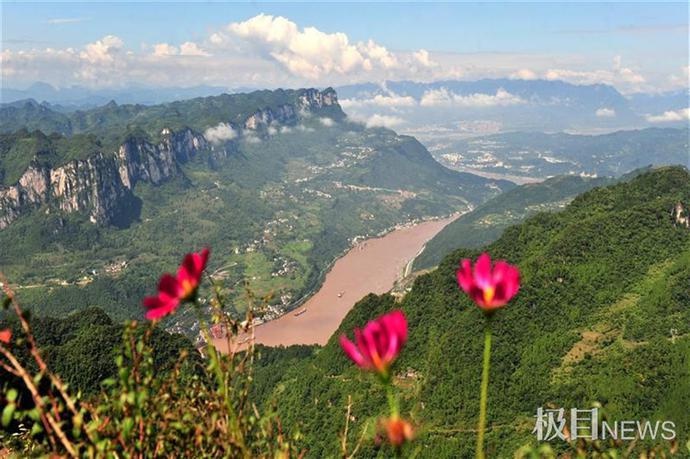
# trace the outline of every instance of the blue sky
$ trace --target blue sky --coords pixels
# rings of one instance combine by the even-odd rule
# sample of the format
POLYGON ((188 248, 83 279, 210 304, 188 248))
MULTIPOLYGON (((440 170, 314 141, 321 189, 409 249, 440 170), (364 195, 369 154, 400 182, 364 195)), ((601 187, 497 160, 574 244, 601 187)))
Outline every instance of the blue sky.
MULTIPOLYGON (((429 79, 455 75, 460 78, 503 76, 523 70, 521 74, 542 77, 552 70, 560 71, 551 74, 573 79, 614 78, 613 73, 619 72, 621 86, 669 89, 682 83, 688 64, 688 3, 492 3, 488 4, 386 3, 268 3, 256 2, 236 4, 199 2, 170 3, 16 3, 2 2, 2 35, 3 63, 10 71, 3 73, 3 83, 22 84, 40 75, 41 71, 26 66, 41 66, 53 84, 65 84, 71 79, 78 83, 96 70, 86 69, 81 77, 66 73, 76 65, 86 65, 83 58, 56 57, 55 50, 71 50, 76 56, 87 46, 109 35, 118 39, 108 41, 123 63, 120 70, 128 81, 137 80, 137 73, 146 74, 148 70, 173 68, 171 62, 155 64, 145 57, 157 43, 179 48, 182 43, 194 43, 204 50, 208 62, 221 56, 230 67, 236 67, 244 83, 281 84, 281 68, 286 83, 309 79, 332 80, 338 83, 381 78, 429 79), (336 32, 345 34, 349 44, 373 42, 394 55, 400 64, 397 74, 388 64, 368 70, 366 65, 332 69, 302 72, 312 61, 292 48, 303 44, 298 35, 281 44, 270 41, 270 30, 227 33, 229 24, 245 22, 261 14, 288 19, 301 32, 306 27, 314 27, 333 39, 336 32), (435 73, 426 68, 416 77, 405 63, 405 56, 420 50, 429 52, 435 73), (208 41, 217 32, 224 34, 223 48, 208 41), (268 73, 264 82, 256 75, 261 73, 268 73), (641 77, 637 80, 625 69, 641 77), (60 75, 61 62, 66 67, 60 75), (45 48, 54 51, 46 56, 45 48)), ((192 73, 178 82, 183 85, 195 79, 192 73)), ((188 65, 186 56, 168 57, 188 65)), ((101 60, 98 64, 113 64, 114 60, 101 60)), ((175 84, 169 78, 160 84, 175 84)))

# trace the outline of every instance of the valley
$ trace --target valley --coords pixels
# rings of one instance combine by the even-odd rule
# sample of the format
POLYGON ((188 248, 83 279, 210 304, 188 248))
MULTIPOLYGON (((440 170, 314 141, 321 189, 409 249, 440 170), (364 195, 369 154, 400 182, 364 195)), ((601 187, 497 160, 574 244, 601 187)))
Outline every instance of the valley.
MULTIPOLYGON (((423 247, 425 243, 446 226, 457 219, 460 215, 454 215, 449 217, 400 227, 383 236, 364 240, 357 243, 342 257, 335 261, 318 290, 292 312, 270 321, 261 323, 254 330, 254 342, 269 346, 287 346, 299 344, 315 344, 324 345, 339 326, 343 318, 360 299, 370 294, 382 294, 391 290, 397 280, 404 276, 406 268, 423 247)), ((214 338, 213 345, 222 351, 227 352, 228 345, 241 345, 250 337, 246 336, 239 336, 230 344, 225 337, 214 338)))
POLYGON ((547 178, 557 175, 572 174, 590 177, 618 176, 639 168, 654 165, 688 164, 688 128, 648 128, 640 130, 618 131, 606 134, 586 135, 558 133, 524 132, 510 132, 453 140, 442 137, 428 138, 422 140, 438 161, 450 168, 479 174, 487 177, 506 178, 518 183, 547 178))
MULTIPOLYGON (((85 112, 53 113, 30 102, 4 107, 1 130, 11 130, 17 118, 42 131, 21 130, 1 134, 0 168, 5 184, 0 187, 0 244, 0 266, 21 288, 25 303, 41 313, 64 315, 89 305, 101 307, 118 320, 141 316, 140 299, 155 282, 155 272, 165 272, 183 251, 208 246, 213 249, 210 274, 229 296, 232 314, 243 315, 249 296, 266 299, 267 320, 284 314, 320 285, 330 264, 359 240, 381 235, 398 226, 463 212, 515 185, 510 182, 451 171, 438 164, 417 140, 386 129, 370 129, 346 119, 332 90, 318 91, 309 89, 211 97, 149 107, 112 104, 85 112)), ((180 316, 166 325, 171 330, 195 335, 195 318, 180 316)))

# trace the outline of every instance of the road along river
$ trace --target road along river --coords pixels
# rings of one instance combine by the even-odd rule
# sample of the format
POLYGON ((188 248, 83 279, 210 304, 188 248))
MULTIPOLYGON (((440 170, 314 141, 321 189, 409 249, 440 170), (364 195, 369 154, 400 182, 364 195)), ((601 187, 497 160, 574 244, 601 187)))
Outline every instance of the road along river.
MULTIPOLYGON (((381 237, 361 241, 335 262, 318 291, 301 306, 275 320, 264 323, 255 328, 255 342, 270 346, 301 344, 325 344, 357 301, 370 293, 382 294, 392 289, 395 283, 403 274, 409 262, 418 255, 427 241, 437 234, 443 228, 461 215, 457 214, 444 219, 428 221, 394 230, 381 237)), ((227 339, 215 339, 214 344, 219 350, 227 352, 227 339)))

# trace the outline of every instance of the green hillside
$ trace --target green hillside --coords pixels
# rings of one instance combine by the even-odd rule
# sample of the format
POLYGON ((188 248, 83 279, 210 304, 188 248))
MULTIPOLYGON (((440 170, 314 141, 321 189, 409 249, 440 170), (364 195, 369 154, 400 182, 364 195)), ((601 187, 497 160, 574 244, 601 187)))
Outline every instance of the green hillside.
MULTIPOLYGON (((510 458, 518 447, 537 442, 532 432, 537 407, 589 408, 594 401, 602 403, 611 420, 673 420, 682 446, 690 436, 690 259, 690 230, 674 226, 668 213, 676 201, 690 202, 690 173, 681 167, 657 169, 627 182, 586 192, 559 213, 540 213, 509 229, 485 250, 518 266, 522 273, 522 287, 516 299, 495 315, 489 406, 488 458, 510 458)), ((395 368, 395 383, 403 393, 403 414, 419 424, 420 457, 469 457, 473 456, 481 360, 483 315, 458 288, 454 274, 460 258, 477 256, 478 251, 462 249, 448 255, 435 272, 419 277, 411 290, 398 305, 391 296, 369 296, 358 303, 326 346, 287 368, 276 367, 284 375, 278 384, 262 387, 259 373, 256 379, 260 393, 271 393, 285 427, 301 429, 308 458, 334 456, 344 424, 348 395, 352 395, 353 406, 349 434, 349 444, 355 445, 364 427, 385 411, 385 399, 370 376, 360 373, 345 357, 337 344, 337 336, 392 308, 401 307, 409 318, 410 338, 395 368)), ((363 445, 358 455, 368 457, 377 454, 371 440, 363 445)), ((554 441, 551 446, 559 450, 565 446, 554 441)))
POLYGON ((603 178, 591 178, 576 176, 558 176, 539 183, 522 185, 497 196, 447 226, 426 244, 425 249, 414 262, 414 269, 426 269, 438 265, 445 255, 451 251, 460 248, 476 248, 495 241, 507 227, 519 223, 529 216, 539 212, 558 210, 562 209, 576 196, 592 188, 612 183, 613 179, 603 178))
MULTIPOLYGON (((102 380, 118 376, 115 357, 122 346, 124 329, 123 325, 115 322, 102 310, 95 308, 88 308, 77 313, 62 317, 36 317, 32 319, 31 324, 34 336, 42 351, 42 355, 49 367, 61 376, 74 391, 92 396, 100 393, 102 380)), ((155 349, 155 365, 158 371, 168 371, 176 362, 181 351, 187 352, 188 370, 199 371, 202 364, 201 357, 187 338, 178 334, 170 334, 158 329, 153 332, 152 343, 155 349)), ((21 327, 14 315, 8 315, 9 318, 0 317, 0 328, 11 327, 15 336, 21 333, 21 327)), ((20 360, 34 370, 37 370, 27 348, 23 348, 18 353, 20 360)), ((0 386, 5 390, 7 381, 1 380, 0 386)), ((140 324, 140 331, 145 328, 140 324)))

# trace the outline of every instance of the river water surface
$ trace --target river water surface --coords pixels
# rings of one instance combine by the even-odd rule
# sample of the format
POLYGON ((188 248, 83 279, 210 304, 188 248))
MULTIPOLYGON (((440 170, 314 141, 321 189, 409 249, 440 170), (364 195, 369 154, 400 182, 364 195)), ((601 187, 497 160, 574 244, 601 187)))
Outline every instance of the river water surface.
MULTIPOLYGON (((444 219, 423 222, 416 225, 397 229, 381 237, 366 240, 356 245, 336 261, 326 276, 321 288, 299 308, 282 316, 275 320, 264 323, 255 328, 255 342, 270 346, 301 344, 325 344, 357 301, 370 293, 382 294, 391 290, 397 279, 401 277, 408 264, 422 249, 427 241, 437 234, 441 229, 461 215, 457 214, 444 219), (305 311, 298 315, 294 315, 299 311, 305 311)), ((227 340, 218 338, 213 344, 221 351, 227 351, 227 340)))

